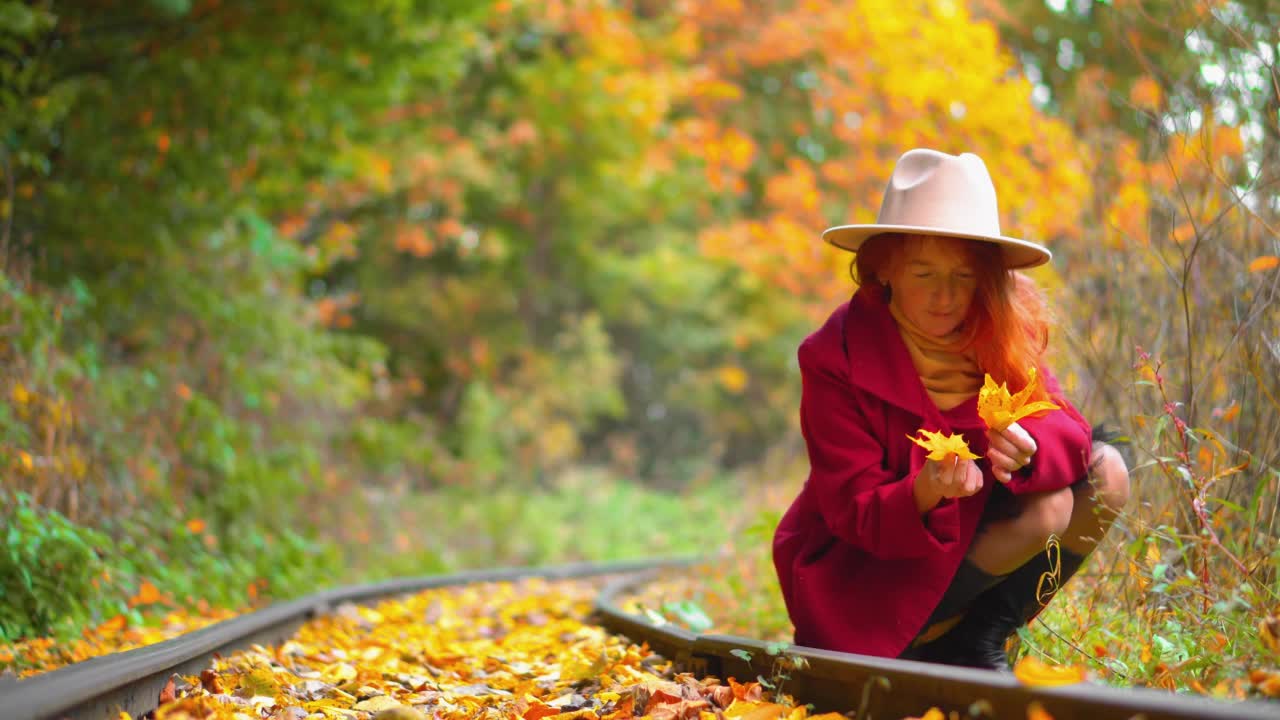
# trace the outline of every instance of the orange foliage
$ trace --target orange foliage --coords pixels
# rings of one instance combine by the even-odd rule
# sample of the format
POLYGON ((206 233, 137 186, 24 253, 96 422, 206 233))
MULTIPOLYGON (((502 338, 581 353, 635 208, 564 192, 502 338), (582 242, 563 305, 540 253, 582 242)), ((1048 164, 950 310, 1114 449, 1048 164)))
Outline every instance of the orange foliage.
POLYGON ((128 604, 129 608, 161 602, 164 598, 153 584, 144 580, 141 584, 136 594, 128 600, 128 604))
POLYGON ((1135 107, 1152 112, 1157 111, 1162 103, 1163 92, 1159 85, 1153 78, 1148 76, 1140 78, 1134 82, 1130 89, 1129 96, 1131 101, 1135 107))
POLYGON ((360 298, 358 293, 351 292, 333 296, 329 296, 318 299, 313 306, 317 321, 322 325, 330 327, 345 327, 350 325, 352 320, 349 311, 359 303, 360 298))
MULTIPOLYGON (((821 245, 817 235, 825 225, 874 219, 883 185, 899 153, 915 145, 982 154, 997 180, 1006 232, 1054 244, 1078 239, 1092 160, 1067 126, 1036 111, 1015 60, 1000 48, 996 30, 959 4, 906 5, 892 0, 716 1, 676 4, 661 14, 662 33, 647 32, 636 7, 593 0, 505 2, 486 22, 495 39, 531 23, 566 37, 570 52, 560 60, 582 77, 597 77, 596 91, 609 99, 604 118, 557 74, 531 73, 523 91, 563 107, 559 117, 514 112, 510 99, 494 98, 488 113, 497 127, 492 132, 458 128, 437 106, 423 114, 406 105, 386 118, 441 116, 442 121, 406 152, 357 158, 359 194, 399 187, 437 207, 433 230, 400 226, 388 232, 387 245, 422 258, 439 249, 424 233, 446 241, 467 224, 465 198, 467 185, 499 182, 500 164, 518 153, 536 166, 572 149, 586 123, 614 123, 625 142, 644 148, 619 176, 641 178, 673 169, 673 158, 692 158, 701 164, 708 189, 742 200, 743 212, 707 216, 697 235, 704 254, 727 259, 771 286, 819 307, 848 292, 847 256, 821 245)), ((355 251, 352 234, 339 223, 320 239, 322 262, 351 256, 355 251)), ((518 191, 497 217, 513 219, 527 212, 518 191)), ((1137 217, 1116 219, 1126 229, 1137 224, 1137 217)), ((483 245, 486 228, 475 225, 483 245)))
POLYGON ((681 18, 701 29, 701 58, 709 74, 701 82, 738 89, 690 99, 704 125, 733 130, 699 133, 709 181, 714 188, 741 193, 743 173, 760 173, 763 191, 756 218, 705 228, 700 237, 703 250, 713 256, 726 257, 767 282, 802 297, 828 299, 847 292, 847 259, 818 244, 817 233, 827 224, 873 220, 890 167, 904 149, 926 145, 955 152, 966 150, 982 153, 996 177, 1009 232, 1040 240, 1070 239, 1079 235, 1078 217, 1086 198, 1088 157, 1065 125, 1039 114, 1030 104, 1030 84, 1013 76, 1014 61, 1000 50, 995 30, 957 5, 918 7, 899 3, 814 0, 802 3, 694 2, 680 8, 681 18), (820 159, 793 151, 779 164, 767 163, 745 148, 769 145, 778 131, 788 150, 799 137, 830 135, 820 159), (760 77, 777 77, 778 86, 761 97, 760 77), (775 116, 792 107, 794 116, 779 132, 775 116), (741 150, 726 153, 726 138, 741 150))
POLYGON ((395 234, 394 245, 397 250, 410 253, 419 257, 430 255, 434 248, 433 244, 424 229, 419 224, 401 224, 395 234))

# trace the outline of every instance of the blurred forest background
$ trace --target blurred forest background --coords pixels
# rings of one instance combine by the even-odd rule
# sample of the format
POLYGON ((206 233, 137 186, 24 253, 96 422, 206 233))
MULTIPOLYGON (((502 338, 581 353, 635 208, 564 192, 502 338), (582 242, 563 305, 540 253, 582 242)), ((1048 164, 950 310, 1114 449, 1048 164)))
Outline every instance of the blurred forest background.
POLYGON ((1240 658, 1237 676, 1275 647, 1265 622, 1277 601, 1280 411, 1280 199, 1280 0, 697 0, 152 0, 0 1, 0 531, 0 640, 69 635, 109 622, 143 625, 156 609, 242 607, 342 582, 470 567, 727 551, 721 597, 744 632, 788 635, 768 560, 768 537, 807 468, 797 426, 797 343, 853 291, 846 255, 819 243, 828 224, 874 221, 884 182, 900 152, 914 146, 981 153, 996 179, 1006 232, 1048 243, 1056 260, 1034 274, 1061 308, 1053 362, 1076 404, 1133 439, 1135 502, 1091 567, 1071 621, 1095 635, 1046 648, 1064 658, 1079 650, 1126 680, 1214 691, 1210 657, 1240 658))

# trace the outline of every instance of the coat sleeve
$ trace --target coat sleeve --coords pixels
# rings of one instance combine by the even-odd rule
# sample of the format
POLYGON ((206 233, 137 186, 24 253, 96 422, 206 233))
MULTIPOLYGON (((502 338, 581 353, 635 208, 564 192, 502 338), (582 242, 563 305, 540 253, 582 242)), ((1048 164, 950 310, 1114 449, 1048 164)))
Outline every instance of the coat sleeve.
POLYGON ((1038 371, 1051 398, 1061 408, 1037 417, 1025 418, 1018 423, 1035 439, 1037 449, 1030 463, 1016 474, 1007 486, 1015 495, 1056 490, 1067 487, 1085 476, 1091 452, 1091 433, 1089 425, 1074 406, 1066 400, 1056 378, 1042 365, 1038 371))
POLYGON ((914 558, 945 551, 959 540, 959 510, 957 501, 947 498, 923 516, 917 509, 913 491, 915 474, 899 477, 884 467, 885 450, 873 436, 857 395, 847 382, 848 367, 839 351, 824 353, 808 341, 800 346, 799 361, 802 376, 801 425, 810 463, 809 485, 825 524, 836 537, 871 554, 885 559, 914 558))

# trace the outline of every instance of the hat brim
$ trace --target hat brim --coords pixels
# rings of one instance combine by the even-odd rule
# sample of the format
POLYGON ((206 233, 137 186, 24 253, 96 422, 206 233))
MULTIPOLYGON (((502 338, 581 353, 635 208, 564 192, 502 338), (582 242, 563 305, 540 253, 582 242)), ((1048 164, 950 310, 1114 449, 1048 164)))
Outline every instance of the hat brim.
POLYGON ((1047 248, 1032 242, 1004 236, 973 234, 923 226, 866 224, 860 225, 843 225, 829 228, 822 233, 822 239, 839 248, 856 253, 863 242, 872 236, 889 233, 899 233, 961 238, 989 242, 1003 246, 1007 270, 1025 269, 1048 263, 1053 257, 1047 248))

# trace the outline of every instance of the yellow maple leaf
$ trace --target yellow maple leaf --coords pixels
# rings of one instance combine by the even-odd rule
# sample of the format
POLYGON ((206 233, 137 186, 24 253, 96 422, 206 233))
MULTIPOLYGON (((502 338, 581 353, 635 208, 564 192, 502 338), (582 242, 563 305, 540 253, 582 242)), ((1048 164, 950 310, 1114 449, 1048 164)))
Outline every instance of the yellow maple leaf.
POLYGON ((971 452, 963 436, 958 434, 945 435, 941 432, 931 432, 927 430, 921 429, 917 432, 925 437, 921 438, 908 435, 909 439, 929 452, 926 457, 931 460, 940 461, 944 459, 949 455, 955 455, 963 459, 972 460, 979 457, 971 452))
POLYGON ((1061 409, 1055 403, 1047 401, 1027 402, 1038 388, 1039 378, 1036 370, 1033 366, 1029 371, 1028 383, 1021 391, 1011 395, 1005 383, 996 384, 993 378, 987 373, 978 397, 978 411, 981 418, 990 430, 1002 431, 1018 420, 1043 412, 1061 409))
POLYGON ((1013 669, 1015 678, 1025 685, 1037 687, 1049 687, 1079 683, 1087 680, 1087 674, 1084 668, 1076 666, 1068 666, 1050 665, 1032 656, 1025 656, 1017 662, 1013 669))

